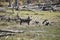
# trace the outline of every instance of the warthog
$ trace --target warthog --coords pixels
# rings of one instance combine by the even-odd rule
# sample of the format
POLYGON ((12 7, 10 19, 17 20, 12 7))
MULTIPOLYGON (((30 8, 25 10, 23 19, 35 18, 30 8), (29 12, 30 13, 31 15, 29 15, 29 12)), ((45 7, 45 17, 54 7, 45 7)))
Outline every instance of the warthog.
POLYGON ((32 19, 30 19, 29 15, 27 19, 24 19, 20 18, 20 25, 23 23, 27 23, 29 26, 29 24, 32 19))
POLYGON ((16 17, 8 17, 7 20, 8 22, 13 21, 17 22, 18 19, 19 21, 19 15, 17 13, 16 17))
POLYGON ((5 20, 9 22, 19 20, 16 18, 11 18, 9 17, 5 20))
POLYGON ((47 26, 50 24, 48 20, 47 19, 43 21, 42 24, 46 25, 47 26))
POLYGON ((42 23, 43 24, 47 21, 49 20, 45 19, 42 23))

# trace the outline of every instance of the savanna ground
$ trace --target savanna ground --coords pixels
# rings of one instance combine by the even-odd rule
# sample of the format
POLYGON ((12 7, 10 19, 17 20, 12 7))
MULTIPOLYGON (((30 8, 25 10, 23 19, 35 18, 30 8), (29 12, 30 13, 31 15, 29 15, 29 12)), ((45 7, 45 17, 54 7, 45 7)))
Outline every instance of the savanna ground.
MULTIPOLYGON (((12 14, 6 14, 9 16, 16 16, 17 13, 19 13, 19 16, 22 17, 27 18, 27 16, 31 16, 32 20, 30 24, 31 25, 24 24, 20 25, 18 22, 18 24, 14 22, 10 22, 0 21, 0 29, 7 29, 20 30, 24 30, 26 32, 22 33, 15 33, 17 34, 13 36, 9 36, 5 37, 7 36, 1 37, 0 36, 0 40, 60 40, 60 12, 56 12, 42 11, 38 11, 34 12, 30 11, 19 11, 21 12, 15 11, 15 13, 11 15, 12 14), (42 21, 44 20, 47 19, 51 22, 54 22, 50 25, 46 26, 41 24, 42 21), (40 22, 39 24, 33 24, 31 23, 35 20, 36 20, 40 22)), ((5 13, 0 12, 0 16, 1 15, 5 13)), ((9 11, 9 10, 8 9, 8 11, 9 11)))

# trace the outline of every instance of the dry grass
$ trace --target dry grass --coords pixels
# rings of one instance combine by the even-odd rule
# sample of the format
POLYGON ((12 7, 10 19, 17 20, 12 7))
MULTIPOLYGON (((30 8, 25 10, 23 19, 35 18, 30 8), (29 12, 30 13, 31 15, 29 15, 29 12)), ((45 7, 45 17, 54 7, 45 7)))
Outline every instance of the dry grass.
MULTIPOLYGON (((25 18, 29 15, 29 16, 33 16, 31 17, 34 21, 35 19, 42 22, 44 19, 48 19, 50 21, 55 22, 51 25, 47 26, 39 24, 40 25, 36 24, 38 25, 34 24, 35 25, 30 24, 29 26, 24 24, 20 25, 18 22, 18 24, 14 22, 10 23, 11 22, 4 22, 3 24, 7 24, 4 26, 5 25, 1 25, 3 23, 1 21, 0 23, 0 29, 8 29, 6 28, 14 29, 23 30, 27 32, 21 33, 16 33, 16 35, 15 36, 1 37, 0 36, 0 40, 60 40, 60 13, 58 12, 51 12, 51 13, 47 11, 42 12, 44 11, 40 11, 36 12, 36 15, 34 12, 30 11, 20 11, 19 14, 20 17, 25 17, 25 18), (42 31, 40 32, 29 32, 31 31, 42 31), (27 15, 27 14, 28 14, 28 15, 27 15)), ((12 16, 16 16, 16 12, 17 14, 18 12, 17 10, 14 15, 13 13, 12 16)))

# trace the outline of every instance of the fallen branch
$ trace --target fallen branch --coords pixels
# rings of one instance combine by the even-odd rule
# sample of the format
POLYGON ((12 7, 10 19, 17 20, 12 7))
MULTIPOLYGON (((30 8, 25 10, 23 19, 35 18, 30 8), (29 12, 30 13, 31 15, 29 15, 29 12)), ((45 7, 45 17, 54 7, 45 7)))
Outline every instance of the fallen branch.
POLYGON ((17 33, 23 33, 25 31, 21 30, 0 30, 0 37, 9 36, 13 36, 17 33))
POLYGON ((21 30, 0 30, 0 32, 12 33, 23 33, 25 31, 21 30))
POLYGON ((12 33, 2 33, 1 35, 0 33, 0 37, 9 36, 14 36, 16 34, 12 33))

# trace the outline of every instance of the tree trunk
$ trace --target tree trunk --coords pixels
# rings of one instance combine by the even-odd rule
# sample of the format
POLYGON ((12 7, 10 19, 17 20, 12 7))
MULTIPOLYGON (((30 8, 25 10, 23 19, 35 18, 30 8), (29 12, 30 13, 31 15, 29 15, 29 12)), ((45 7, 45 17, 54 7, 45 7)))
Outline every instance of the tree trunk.
POLYGON ((11 7, 12 0, 7 0, 9 1, 9 5, 7 6, 11 7))

